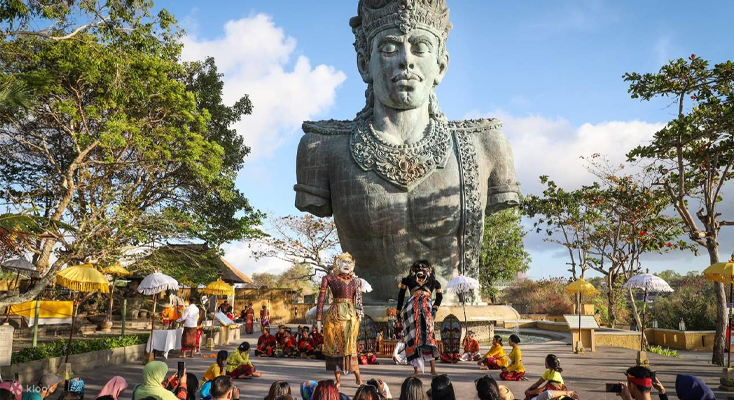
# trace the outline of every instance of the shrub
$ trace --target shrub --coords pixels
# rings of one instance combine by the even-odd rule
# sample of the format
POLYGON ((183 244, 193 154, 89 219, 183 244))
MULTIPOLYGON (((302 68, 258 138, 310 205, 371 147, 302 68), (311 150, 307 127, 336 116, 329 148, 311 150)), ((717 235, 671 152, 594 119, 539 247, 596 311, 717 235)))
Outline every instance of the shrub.
MULTIPOLYGON (((122 337, 113 337, 85 340, 77 340, 71 342, 71 354, 78 354, 95 351, 111 349, 147 343, 149 334, 141 334, 122 337)), ((13 354, 11 360, 11 364, 15 364, 56 357, 65 356, 67 343, 65 339, 56 342, 44 343, 35 348, 27 348, 13 354)))
POLYGON ((526 312, 532 314, 540 314, 561 315, 571 313, 573 308, 574 296, 564 291, 568 280, 561 278, 552 278, 537 281, 529 280, 522 280, 515 285, 503 291, 502 296, 505 302, 509 302, 515 304, 521 304, 526 306, 526 312))
POLYGON ((683 317, 687 330, 714 330, 716 326, 716 310, 715 295, 712 282, 708 281, 703 275, 690 275, 682 278, 679 282, 675 282, 675 291, 669 295, 659 297, 653 304, 648 303, 648 321, 657 320, 659 328, 668 329, 678 329, 679 320, 683 317))

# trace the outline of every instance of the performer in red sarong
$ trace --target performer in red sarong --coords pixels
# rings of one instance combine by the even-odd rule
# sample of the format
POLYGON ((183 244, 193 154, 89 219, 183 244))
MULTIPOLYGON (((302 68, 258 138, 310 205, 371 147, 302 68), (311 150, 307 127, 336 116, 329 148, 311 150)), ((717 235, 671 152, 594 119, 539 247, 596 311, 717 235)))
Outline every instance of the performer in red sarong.
POLYGON ((255 313, 251 303, 249 303, 244 311, 245 326, 245 330, 246 334, 252 334, 254 330, 253 326, 254 324, 254 317, 255 313))
POLYGON ((257 347, 255 355, 259 357, 271 357, 274 355, 274 351, 277 346, 277 342, 275 336, 271 335, 268 327, 262 327, 262 335, 258 338, 257 347))

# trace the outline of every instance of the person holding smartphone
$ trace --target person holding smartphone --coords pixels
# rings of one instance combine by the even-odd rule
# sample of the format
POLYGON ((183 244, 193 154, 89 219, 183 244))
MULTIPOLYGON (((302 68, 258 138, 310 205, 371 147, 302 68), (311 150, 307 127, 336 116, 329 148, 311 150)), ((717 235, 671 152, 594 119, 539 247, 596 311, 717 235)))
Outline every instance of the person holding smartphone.
POLYGON ((626 372, 627 382, 619 382, 619 386, 613 388, 615 392, 619 388, 618 396, 625 400, 652 400, 651 391, 653 387, 658 391, 659 400, 669 400, 665 388, 655 376, 654 372, 647 367, 639 366, 629 368, 626 372))

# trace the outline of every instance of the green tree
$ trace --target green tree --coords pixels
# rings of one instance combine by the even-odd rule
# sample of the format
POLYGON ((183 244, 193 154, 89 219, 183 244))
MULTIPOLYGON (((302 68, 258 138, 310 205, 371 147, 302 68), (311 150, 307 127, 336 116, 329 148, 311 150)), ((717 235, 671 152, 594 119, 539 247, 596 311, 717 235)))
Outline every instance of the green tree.
POLYGON ((657 298, 649 310, 650 319, 658 320, 658 326, 663 329, 678 329, 680 318, 684 319, 687 330, 714 330, 716 325, 716 305, 710 300, 716 296, 713 283, 700 274, 690 276, 680 277, 678 281, 674 281, 675 289, 673 293, 657 298))
MULTIPOLYGON (((711 66, 709 62, 692 54, 689 59, 672 60, 656 73, 626 73, 623 78, 630 83, 629 91, 632 97, 647 101, 660 98, 675 107, 676 117, 655 135, 651 143, 637 147, 627 154, 630 160, 647 162, 647 168, 655 177, 654 184, 661 188, 668 197, 670 203, 681 218, 689 240, 707 251, 710 264, 719 262, 719 235, 721 227, 734 225, 734 220, 726 220, 719 211, 724 186, 734 175, 734 62, 728 61, 711 66)), ((714 283, 717 311, 716 335, 712 357, 712 363, 723 365, 726 345, 725 330, 728 320, 724 284, 714 283)))
POLYGON ((274 288, 278 287, 279 277, 277 274, 265 273, 255 273, 251 276, 254 282, 254 286, 259 287, 263 287, 274 288))
POLYGON ((516 209, 507 209, 486 217, 484 223, 484 233, 478 268, 478 275, 483 295, 490 297, 492 302, 496 302, 497 290, 494 285, 499 282, 506 281, 512 281, 518 273, 527 271, 531 259, 529 254, 525 251, 523 241, 526 233, 521 224, 521 216, 516 209))
POLYGON ((115 0, 99 3, 90 0, 73 2, 31 2, 15 1, 0 7, 0 82, 13 80, 27 87, 33 101, 27 107, 0 114, 0 152, 6 155, 0 161, 3 202, 21 213, 67 223, 77 228, 71 236, 39 236, 30 247, 34 262, 45 276, 35 288, 20 296, 0 299, 0 306, 33 298, 46 286, 53 283, 56 270, 63 265, 90 260, 104 265, 166 241, 202 240, 217 245, 222 241, 258 235, 256 226, 260 216, 233 187, 234 175, 247 151, 241 142, 232 142, 232 133, 216 129, 215 125, 245 114, 248 108, 236 105, 229 111, 219 109, 213 113, 204 107, 215 107, 222 91, 209 92, 219 84, 210 79, 208 84, 196 84, 206 77, 217 76, 214 68, 179 64, 181 45, 174 18, 164 9, 154 16, 150 14, 150 1, 115 0), (49 27, 38 31, 28 31, 31 21, 49 22, 49 27), (50 263, 52 251, 58 258, 50 263))

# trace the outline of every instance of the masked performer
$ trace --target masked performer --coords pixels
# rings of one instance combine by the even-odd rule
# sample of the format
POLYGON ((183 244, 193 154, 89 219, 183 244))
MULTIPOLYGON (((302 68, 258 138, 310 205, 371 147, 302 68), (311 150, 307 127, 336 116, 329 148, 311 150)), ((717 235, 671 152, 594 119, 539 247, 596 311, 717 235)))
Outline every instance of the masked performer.
POLYGON ((408 276, 403 278, 399 286, 398 305, 398 310, 401 310, 401 318, 404 325, 407 360, 414 366, 414 376, 418 375, 420 369, 423 373, 426 360, 430 361, 431 374, 436 376, 435 359, 439 357, 439 348, 434 336, 434 319, 436 312, 442 301, 442 292, 440 283, 435 279, 433 268, 427 260, 421 260, 414 263, 408 276), (410 294, 410 298, 405 302, 406 289, 410 294), (434 292, 436 293, 435 303, 431 299, 434 292))
POLYGON ((354 275, 354 260, 350 254, 344 253, 335 259, 335 273, 325 276, 322 280, 317 306, 317 320, 321 321, 325 298, 327 289, 330 289, 333 297, 333 303, 324 317, 324 325, 323 332, 324 340, 322 351, 326 361, 326 369, 334 372, 337 387, 340 387, 340 375, 342 371, 346 372, 353 371, 356 376, 356 384, 362 385, 357 356, 357 338, 359 327, 359 320, 363 317, 361 280, 354 275))

